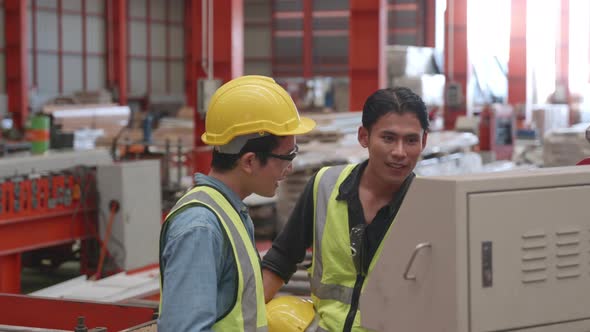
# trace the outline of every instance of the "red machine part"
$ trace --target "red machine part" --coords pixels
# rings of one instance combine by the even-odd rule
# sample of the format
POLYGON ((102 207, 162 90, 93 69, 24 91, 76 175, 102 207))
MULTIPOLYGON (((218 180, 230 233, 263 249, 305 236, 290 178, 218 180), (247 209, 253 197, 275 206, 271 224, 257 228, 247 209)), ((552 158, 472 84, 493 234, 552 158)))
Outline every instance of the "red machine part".
POLYGON ((20 293, 21 253, 32 250, 70 243, 75 240, 88 238, 96 235, 96 218, 94 212, 96 208, 96 198, 91 195, 90 186, 94 186, 94 174, 91 170, 77 177, 71 172, 66 172, 26 177, 16 177, 5 179, 0 185, 0 249, 0 292, 11 293, 20 293))
POLYGON ((512 106, 508 105, 495 104, 493 105, 486 105, 482 110, 480 114, 479 131, 479 147, 480 151, 494 151, 496 160, 508 160, 512 158, 516 133, 516 120, 512 106))
POLYGON ((73 330, 76 325, 78 316, 85 316, 85 325, 90 328, 105 327, 110 331, 120 331, 152 320, 154 316, 154 308, 117 304, 109 304, 85 301, 77 301, 58 299, 51 299, 9 294, 0 294, 0 325, 22 326, 38 328, 73 330))

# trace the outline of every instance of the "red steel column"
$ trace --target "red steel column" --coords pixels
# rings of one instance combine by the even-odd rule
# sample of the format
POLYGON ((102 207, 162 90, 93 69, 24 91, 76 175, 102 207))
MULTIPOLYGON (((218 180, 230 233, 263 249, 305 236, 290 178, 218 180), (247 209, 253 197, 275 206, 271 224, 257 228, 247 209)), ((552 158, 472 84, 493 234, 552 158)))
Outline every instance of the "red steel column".
MULTIPOLYGON (((8 254, 10 255, 0 256, 0 293, 20 293, 21 284, 20 280, 21 272, 21 254, 8 254)), ((27 3, 24 0, 23 3, 27 3)))
POLYGON ((450 82, 459 84, 463 100, 460 105, 452 106, 448 105, 445 93, 444 122, 444 128, 447 130, 454 130, 456 118, 466 114, 466 91, 468 68, 467 37, 467 0, 449 0, 447 4, 447 9, 445 13, 445 69, 447 86, 450 82))
POLYGON ((127 49, 127 0, 107 0, 107 23, 109 27, 107 29, 107 48, 109 51, 108 62, 109 60, 108 69, 109 68, 107 80, 113 82, 118 91, 119 97, 119 104, 126 105, 128 101, 128 75, 127 68, 128 64, 127 49))
POLYGON ((192 157, 193 159, 193 172, 198 172, 207 173, 210 166, 210 154, 198 151, 206 145, 201 141, 201 136, 205 130, 205 121, 197 111, 197 93, 198 79, 204 76, 205 74, 201 66, 201 52, 202 48, 201 41, 202 30, 201 26, 202 16, 201 0, 185 0, 185 8, 184 21, 185 31, 184 36, 185 48, 185 93, 187 105, 193 108, 194 124, 194 146, 196 150, 192 157))
POLYGON ((23 129, 28 115, 28 51, 27 51, 29 35, 27 29, 27 1, 15 0, 4 0, 5 47, 6 90, 8 97, 8 111, 12 114, 15 126, 19 129, 23 129))
POLYGON ((429 47, 435 47, 436 18, 436 0, 423 0, 424 8, 424 23, 422 28, 424 29, 424 46, 429 47))
POLYGON ((510 46, 510 50, 508 66, 508 103, 512 105, 523 104, 526 102, 526 87, 527 65, 526 59, 527 55, 526 42, 526 33, 527 0, 511 0, 511 23, 510 46))
POLYGON ((244 59, 244 19, 243 0, 215 0, 214 3, 214 77, 226 82, 236 77, 243 75, 244 59))
MULTIPOLYGON (((201 65, 202 56, 201 35, 202 37, 201 19, 202 5, 201 0, 185 0, 185 92, 187 104, 195 110, 194 119, 194 145, 196 152, 194 156, 193 171, 207 173, 210 167, 211 154, 206 148, 206 144, 202 143, 201 136, 205 130, 205 120, 196 112, 197 102, 197 83, 199 78, 205 78, 206 74, 201 65)), ((213 23, 214 41, 213 51, 214 63, 213 70, 215 78, 226 82, 238 76, 243 75, 244 50, 243 41, 244 26, 243 17, 243 0, 215 0, 213 4, 214 19, 213 23)))
POLYGON ((350 111, 361 111, 367 97, 378 89, 386 87, 385 56, 385 52, 387 33, 387 5, 386 0, 350 0, 350 28, 349 51, 350 107, 350 111))
POLYGON ((313 75, 312 65, 313 59, 312 60, 313 46, 313 5, 312 0, 303 0, 303 78, 311 78, 313 75))
POLYGON ((4 0, 4 38, 6 45, 5 68, 6 66, 6 92, 8 96, 8 110, 12 115, 16 128, 23 129, 27 120, 29 103, 28 96, 28 84, 27 80, 28 76, 28 51, 27 51, 29 35, 27 29, 27 2, 19 0, 4 0))

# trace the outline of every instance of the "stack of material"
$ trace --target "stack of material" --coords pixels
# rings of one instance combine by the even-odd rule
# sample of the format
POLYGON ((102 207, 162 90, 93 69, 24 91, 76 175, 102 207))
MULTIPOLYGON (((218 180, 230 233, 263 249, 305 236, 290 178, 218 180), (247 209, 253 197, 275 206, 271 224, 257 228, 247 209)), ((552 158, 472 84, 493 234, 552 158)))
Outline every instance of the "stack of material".
POLYGON ((393 87, 407 87, 422 97, 425 103, 429 106, 441 106, 444 100, 443 96, 445 81, 444 75, 439 75, 435 63, 436 50, 434 48, 398 45, 392 45, 387 48, 386 54, 387 62, 388 84, 393 87))
MULTIPOLYGON (((110 142, 122 129, 127 126, 130 116, 130 111, 129 107, 110 104, 103 104, 99 105, 47 105, 43 107, 43 113, 52 115, 55 125, 60 125, 63 132, 69 133, 84 132, 82 136, 87 137, 91 136, 96 140, 97 133, 110 142)), ((83 145, 86 148, 94 146, 86 141, 83 145)))
POLYGON ((436 73, 433 58, 435 50, 433 48, 399 45, 391 45, 386 48, 387 68, 389 77, 408 76, 414 77, 426 74, 432 74, 436 73))
POLYGON ((111 93, 105 90, 98 90, 96 91, 81 91, 75 92, 73 98, 76 103, 81 104, 108 104, 112 103, 113 99, 111 93))
POLYGON ((539 137, 545 137, 545 134, 554 129, 565 128, 569 126, 569 106, 565 104, 546 104, 542 105, 534 105, 532 114, 533 122, 539 137))
POLYGON ((348 78, 335 78, 333 82, 334 98, 334 110, 338 112, 349 112, 350 110, 349 102, 350 96, 349 90, 350 86, 348 78))
POLYGON ((543 147, 543 158, 545 167, 551 167, 575 165, 581 160, 590 156, 590 144, 586 139, 586 129, 590 124, 585 122, 584 124, 578 124, 570 128, 555 129, 549 132, 544 136, 543 147))
POLYGON ((157 267, 134 273, 123 272, 98 280, 92 280, 83 275, 59 284, 42 289, 29 295, 53 298, 60 298, 76 300, 86 300, 99 302, 116 303, 122 303, 131 301, 134 299, 143 298, 155 295, 159 293, 159 268, 157 267))

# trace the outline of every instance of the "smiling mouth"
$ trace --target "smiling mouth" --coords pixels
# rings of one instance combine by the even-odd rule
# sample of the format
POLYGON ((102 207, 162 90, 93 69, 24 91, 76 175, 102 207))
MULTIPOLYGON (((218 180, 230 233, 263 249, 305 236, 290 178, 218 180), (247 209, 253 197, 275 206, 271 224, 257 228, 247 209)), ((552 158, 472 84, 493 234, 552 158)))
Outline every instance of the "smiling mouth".
POLYGON ((403 164, 393 163, 386 163, 387 166, 394 169, 402 169, 406 167, 407 166, 403 164))

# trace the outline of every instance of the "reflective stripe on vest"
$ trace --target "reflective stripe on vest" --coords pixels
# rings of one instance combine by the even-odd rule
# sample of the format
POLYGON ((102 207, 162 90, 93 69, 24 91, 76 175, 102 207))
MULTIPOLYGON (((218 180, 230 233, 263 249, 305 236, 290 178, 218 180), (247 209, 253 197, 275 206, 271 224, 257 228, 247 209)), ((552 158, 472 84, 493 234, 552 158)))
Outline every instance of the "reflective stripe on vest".
MULTIPOLYGON (((347 176, 355 165, 345 165, 325 168, 321 169, 315 177, 320 179, 314 185, 314 202, 315 206, 314 225, 314 241, 312 269, 311 288, 312 293, 317 297, 324 300, 335 300, 350 305, 352 300, 353 288, 340 285, 328 284, 321 283, 323 272, 323 261, 321 257, 322 251, 322 243, 323 235, 327 218, 327 209, 330 199, 336 199, 332 195, 337 195, 338 189, 334 188, 340 176, 347 176), (347 172, 343 172, 346 168, 347 172)), ((346 220, 346 226, 348 229, 348 221, 346 220)))
POLYGON ((184 195, 176 204, 166 218, 166 222, 178 209, 191 204, 204 205, 217 215, 224 231, 230 240, 236 263, 238 279, 238 285, 236 302, 227 315, 214 324, 213 331, 248 331, 267 332, 267 324, 260 264, 258 256, 245 227, 239 215, 228 200, 218 191, 209 187, 199 186, 184 195))
MULTIPOLYGON (((318 331, 341 331, 351 308, 352 298, 357 275, 352 258, 349 233, 348 208, 347 202, 336 200, 339 193, 339 187, 350 174, 356 165, 347 165, 324 168, 317 173, 314 185, 314 239, 313 257, 311 271, 312 296, 316 310, 321 317, 318 331)), ((375 265, 382 251, 383 242, 382 240, 369 266, 368 273, 364 280, 362 287, 366 284, 375 265)), ((362 327, 361 314, 358 309, 352 327, 353 332, 370 330, 362 327)), ((385 234, 384 240, 391 230, 391 225, 385 234)))

